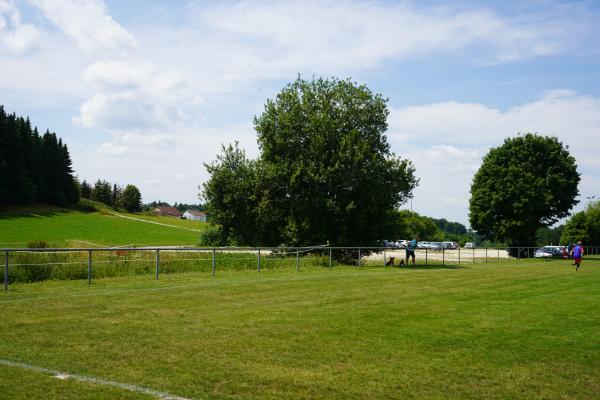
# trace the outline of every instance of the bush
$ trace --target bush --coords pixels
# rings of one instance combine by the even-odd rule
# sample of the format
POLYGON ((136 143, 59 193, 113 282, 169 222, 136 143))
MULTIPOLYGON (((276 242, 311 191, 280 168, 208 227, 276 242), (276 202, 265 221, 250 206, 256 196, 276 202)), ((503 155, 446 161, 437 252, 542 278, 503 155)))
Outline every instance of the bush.
POLYGON ((27 248, 48 248, 49 246, 47 241, 41 240, 33 240, 35 241, 31 241, 27 242, 27 248))
POLYGON ((221 232, 219 227, 211 225, 206 228, 200 233, 199 242, 198 246, 205 247, 216 247, 224 245, 221 241, 221 232))

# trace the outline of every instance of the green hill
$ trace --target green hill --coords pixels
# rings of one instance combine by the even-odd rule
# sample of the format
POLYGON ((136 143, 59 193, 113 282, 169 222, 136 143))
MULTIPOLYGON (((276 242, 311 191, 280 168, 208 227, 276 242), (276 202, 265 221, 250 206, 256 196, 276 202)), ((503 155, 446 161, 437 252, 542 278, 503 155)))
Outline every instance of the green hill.
MULTIPOLYGON (((197 245, 199 238, 199 233, 207 224, 195 221, 185 221, 167 217, 144 216, 122 213, 116 213, 107 209, 91 212, 63 209, 51 206, 35 206, 4 209, 0 210, 0 247, 24 247, 29 241, 42 240, 48 242, 51 246, 60 247, 64 246, 75 247, 130 245, 144 246, 163 245, 197 245)), ((83 208, 90 208, 90 204, 86 204, 83 208)))

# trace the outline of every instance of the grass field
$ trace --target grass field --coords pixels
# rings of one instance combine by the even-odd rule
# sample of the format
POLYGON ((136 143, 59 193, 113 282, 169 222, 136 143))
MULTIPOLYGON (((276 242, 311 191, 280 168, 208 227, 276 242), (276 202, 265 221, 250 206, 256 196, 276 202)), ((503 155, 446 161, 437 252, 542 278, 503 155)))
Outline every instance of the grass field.
POLYGON ((600 398, 600 260, 585 259, 581 270, 576 272, 565 261, 537 261, 403 269, 337 267, 332 270, 311 267, 300 272, 276 270, 220 272, 215 279, 207 273, 171 274, 154 281, 150 275, 95 280, 90 288, 80 281, 57 281, 12 285, 8 293, 0 293, 0 398, 23 399, 40 398, 149 398, 174 396, 202 399, 282 398, 357 399, 374 398, 559 399, 587 399, 600 398), (57 371, 74 375, 69 379, 56 379, 57 371), (132 391, 110 383, 137 385, 132 391), (142 394, 142 388, 155 390, 154 395, 142 394))
POLYGON ((188 229, 202 229, 206 224, 195 221, 182 221, 175 218, 143 216, 120 213, 126 216, 160 223, 161 225, 118 217, 107 212, 83 212, 77 211, 45 208, 38 211, 34 210, 26 210, 0 213, 0 247, 21 247, 27 242, 37 240, 43 240, 57 247, 71 246, 90 247, 92 243, 105 246, 120 245, 196 245, 199 240, 199 233, 188 229))

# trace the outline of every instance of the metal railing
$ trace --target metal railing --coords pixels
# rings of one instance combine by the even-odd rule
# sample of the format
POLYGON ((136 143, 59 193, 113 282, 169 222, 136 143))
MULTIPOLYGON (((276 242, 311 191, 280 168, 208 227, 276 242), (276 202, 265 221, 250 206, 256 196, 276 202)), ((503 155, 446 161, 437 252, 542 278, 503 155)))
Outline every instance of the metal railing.
MULTIPOLYGON (((163 266, 170 267, 166 272, 190 271, 200 265, 207 266, 212 276, 216 276, 217 266, 222 264, 224 268, 243 265, 246 269, 255 268, 259 274, 267 264, 275 264, 300 271, 301 264, 332 268, 335 265, 397 267, 403 259, 405 268, 413 266, 412 259, 407 258, 405 249, 382 247, 343 247, 311 246, 309 247, 215 247, 211 248, 197 247, 106 247, 84 248, 8 248, 0 249, 0 254, 4 255, 4 266, 3 277, 5 290, 8 290, 12 271, 23 268, 21 277, 13 274, 12 282, 24 282, 51 279, 55 272, 54 279, 86 279, 88 284, 92 283, 94 266, 116 266, 122 269, 131 264, 143 264, 143 268, 135 269, 132 273, 153 273, 155 279, 159 279, 163 266), (76 275, 72 274, 74 266, 84 267, 85 270, 78 269, 76 275), (54 269, 65 266, 58 274, 54 269)), ((504 260, 518 260, 528 258, 536 258, 537 247, 513 247, 497 248, 480 247, 476 248, 436 249, 415 249, 415 266, 458 265, 469 263, 489 263, 504 260)), ((586 246, 586 255, 599 255, 600 246, 586 246)), ((113 269, 108 275, 120 272, 113 269)))

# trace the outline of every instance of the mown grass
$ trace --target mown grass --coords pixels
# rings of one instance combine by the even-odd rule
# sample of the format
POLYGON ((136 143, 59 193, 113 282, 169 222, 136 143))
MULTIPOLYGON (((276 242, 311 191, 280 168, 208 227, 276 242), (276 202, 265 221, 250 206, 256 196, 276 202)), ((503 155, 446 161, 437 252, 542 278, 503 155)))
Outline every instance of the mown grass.
MULTIPOLYGON (((108 246, 122 245, 196 245, 199 240, 199 232, 127 219, 112 215, 105 211, 95 212, 85 212, 59 209, 55 208, 46 208, 39 210, 30 210, 26 209, 7 211, 0 213, 0 247, 21 247, 28 242, 36 240, 43 240, 56 247, 70 246, 75 247, 89 247, 93 244, 108 246)), ((176 225, 180 223, 177 219, 173 219, 166 217, 150 217, 154 221, 166 224, 176 225)), ((136 215, 123 214, 136 218, 140 217, 136 215)), ((201 230, 204 225, 197 223, 201 230)))
MULTIPOLYGON (((11 286, 9 293, 0 294, 3 317, 0 321, 0 358, 73 373, 135 384, 191 398, 214 399, 254 398, 267 399, 294 398, 348 399, 383 398, 465 398, 469 399, 594 398, 600 397, 600 313, 596 312, 600 297, 600 260, 587 259, 577 273, 565 262, 531 261, 406 269, 367 267, 304 268, 300 271, 276 269, 220 271, 216 278, 201 272, 164 275, 156 282, 151 275, 96 280, 90 288, 81 281, 55 281, 11 286)), ((68 384, 64 398, 124 398, 130 394, 114 394, 114 389, 53 379, 36 372, 0 367, 0 392, 7 398, 46 398, 68 384)))

